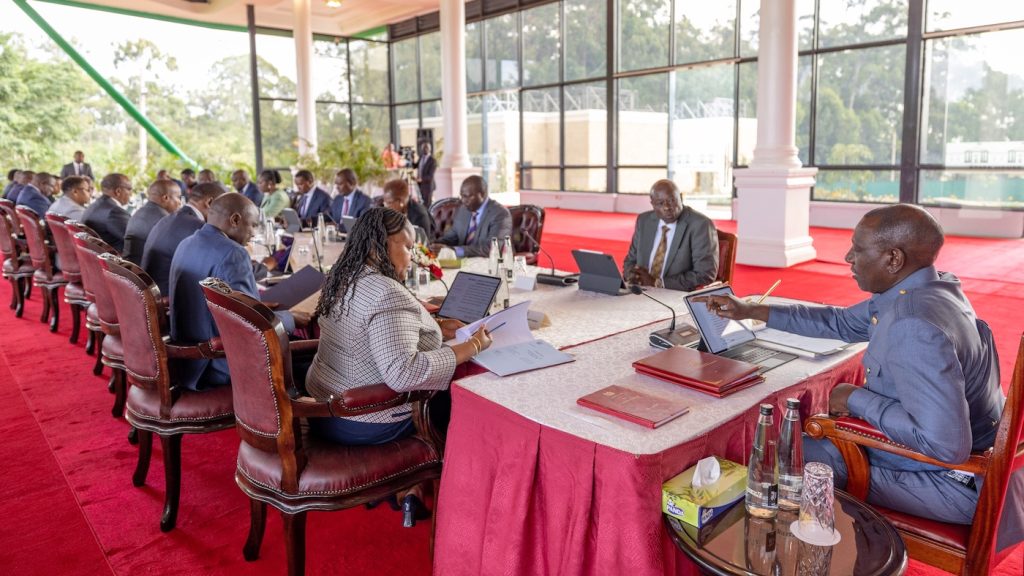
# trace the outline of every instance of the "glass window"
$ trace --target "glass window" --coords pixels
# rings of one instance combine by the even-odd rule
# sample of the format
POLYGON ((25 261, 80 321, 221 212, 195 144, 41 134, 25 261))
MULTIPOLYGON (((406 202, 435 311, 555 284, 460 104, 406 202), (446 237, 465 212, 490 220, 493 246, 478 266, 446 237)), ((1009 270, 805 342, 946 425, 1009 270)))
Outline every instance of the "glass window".
POLYGON ((875 171, 869 170, 839 170, 819 169, 812 197, 815 200, 882 203, 897 203, 899 198, 900 174, 898 170, 875 171))
MULTIPOLYGON (((737 133, 738 142, 736 147, 737 153, 735 160, 735 166, 747 166, 752 161, 757 137, 757 94, 758 88, 757 61, 744 63, 739 65, 739 99, 737 105, 738 128, 737 133)), ((798 90, 798 95, 802 93, 798 90)))
POLYGON ((288 100, 262 100, 260 104, 261 138, 263 153, 263 164, 267 167, 286 167, 294 164, 297 158, 297 111, 295 102, 288 100))
POLYGON ((279 98, 296 98, 295 81, 297 77, 294 39, 289 36, 283 36, 264 34, 257 34, 256 38, 257 66, 259 70, 259 93, 260 97, 279 98))
POLYGON ((824 54, 819 56, 819 81, 817 97, 814 163, 819 165, 895 164, 900 160, 905 45, 882 47, 824 54))
POLYGON ((399 136, 398 143, 399 146, 416 146, 416 133, 419 126, 419 104, 403 105, 395 106, 395 114, 399 136))
POLYGON ((348 82, 347 42, 342 39, 335 39, 334 41, 320 40, 314 40, 314 58, 312 64, 312 77, 315 99, 323 101, 347 102, 350 96, 348 82))
POLYGON ((434 134, 434 151, 437 156, 444 152, 443 131, 442 103, 439 99, 435 101, 423 102, 421 106, 421 116, 422 114, 421 126, 424 128, 432 129, 434 134))
POLYGON ((519 34, 518 13, 511 13, 484 21, 484 31, 487 59, 485 89, 515 88, 519 86, 519 34))
POLYGON ((522 190, 543 190, 556 191, 561 190, 560 169, 543 169, 533 168, 524 164, 520 185, 522 190))
POLYGON ((466 24, 465 35, 465 50, 467 82, 467 92, 477 92, 483 89, 482 43, 481 37, 482 31, 482 25, 478 22, 466 24))
MULTIPOLYGON (((567 145, 564 150, 565 164, 571 166, 607 166, 607 108, 608 96, 605 82, 592 82, 590 83, 569 85, 564 87, 564 128, 567 145)), ((589 182, 595 175, 581 175, 574 173, 572 178, 580 178, 589 182)), ((566 172, 566 186, 570 184, 570 173, 566 172)), ((608 186, 605 182, 601 187, 602 191, 608 186)))
MULTIPOLYGON (((757 55, 759 43, 759 18, 760 0, 741 0, 741 12, 738 25, 740 37, 740 55, 745 56, 757 55)), ((798 50, 809 50, 813 48, 814 19, 815 11, 815 0, 796 0, 798 39, 798 50)))
POLYGON ((570 191, 578 191, 603 192, 607 191, 607 169, 603 168, 568 169, 567 167, 564 171, 565 185, 565 190, 570 191))
POLYGON ((350 113, 348 104, 324 103, 316 103, 318 145, 322 146, 330 142, 335 142, 347 139, 350 135, 350 113))
MULTIPOLYGON (((667 165, 668 104, 668 74, 657 74, 655 75, 626 78, 618 80, 618 165, 667 165)), ((620 184, 625 180, 620 176, 619 180, 620 184)))
POLYGON ((349 44, 352 101, 363 103, 388 103, 389 97, 388 80, 388 44, 358 40, 352 40, 349 44))
POLYGON ((819 46, 824 47, 842 46, 895 38, 905 37, 907 33, 908 0, 820 0, 819 9, 819 46))
POLYGON ((991 24, 1024 20, 1024 2, 1009 2, 1005 0, 972 0, 968 2, 961 0, 927 0, 927 32, 938 31, 980 26, 991 24))
POLYGON ((565 36, 565 80, 586 79, 607 75, 607 19, 606 2, 612 0, 564 0, 565 36))
POLYGON ((649 194, 651 186, 658 180, 663 179, 667 177, 667 171, 663 168, 619 168, 617 172, 618 178, 618 192, 630 194, 649 194))
POLYGON ((614 0, 618 2, 619 26, 617 37, 617 44, 619 52, 618 66, 620 71, 626 71, 660 67, 668 65, 669 49, 669 28, 671 20, 670 7, 670 0, 614 0))
POLYGON ((1007 208, 1019 209, 1024 208, 1024 172, 991 171, 923 170, 921 174, 920 193, 920 203, 929 205, 1007 208))
MULTIPOLYGON (((1008 165, 1008 151, 1024 143, 1024 67, 1021 63, 1018 47, 1024 44, 1024 30, 1019 29, 926 41, 924 88, 926 96, 922 109, 921 163, 955 166, 965 161, 966 151, 992 151, 991 164, 1008 165)), ((971 158, 972 163, 985 163, 979 154, 971 158)))
POLYGON ((487 181, 491 192, 505 192, 514 190, 516 168, 519 162, 519 101, 517 91, 504 91, 468 98, 468 113, 467 118, 471 159, 474 165, 482 168, 482 175, 487 181))
POLYGON ((352 105, 353 123, 353 137, 368 136, 377 149, 382 149, 391 141, 389 111, 388 107, 379 106, 352 105))
POLYGON ((715 2, 696 3, 677 0, 674 5, 676 13, 674 18, 676 51, 675 58, 676 64, 717 59, 733 56, 734 52, 736 21, 736 0, 719 0, 715 2))
POLYGON ((524 156, 523 161, 524 166, 530 165, 543 166, 560 166, 561 142, 560 104, 561 90, 556 87, 537 90, 523 91, 521 94, 523 110, 522 119, 522 132, 524 156))
POLYGON ((669 159, 669 175, 685 195, 732 200, 732 168, 734 112, 734 68, 732 64, 719 65, 674 71, 670 90, 674 92, 669 159))
POLYGON ((560 3, 552 3, 522 12, 523 70, 523 86, 529 86, 554 83, 559 81, 560 55, 560 3))
POLYGON ((419 100, 419 91, 418 87, 419 71, 417 56, 417 38, 412 38, 392 44, 393 84, 395 93, 394 98, 396 102, 405 102, 419 100))
MULTIPOLYGON (((806 165, 810 164, 810 127, 812 94, 811 90, 813 61, 811 55, 798 57, 797 80, 796 122, 795 140, 798 151, 798 156, 802 164, 806 165)), ((819 156, 816 161, 820 163, 822 160, 819 156)))
POLYGON ((439 32, 420 36, 421 91, 421 98, 426 99, 441 98, 441 79, 442 71, 440 37, 439 32))

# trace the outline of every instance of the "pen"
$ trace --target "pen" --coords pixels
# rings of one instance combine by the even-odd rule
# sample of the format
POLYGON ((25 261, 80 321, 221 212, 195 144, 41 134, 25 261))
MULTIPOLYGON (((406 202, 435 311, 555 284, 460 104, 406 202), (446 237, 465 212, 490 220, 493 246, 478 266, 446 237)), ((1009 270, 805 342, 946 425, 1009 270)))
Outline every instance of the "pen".
POLYGON ((501 322, 503 323, 499 324, 493 328, 488 328, 488 332, 491 333, 495 332, 506 324, 506 322, 501 322))
POLYGON ((757 304, 762 304, 766 299, 781 283, 781 279, 778 279, 760 298, 757 302, 757 304))

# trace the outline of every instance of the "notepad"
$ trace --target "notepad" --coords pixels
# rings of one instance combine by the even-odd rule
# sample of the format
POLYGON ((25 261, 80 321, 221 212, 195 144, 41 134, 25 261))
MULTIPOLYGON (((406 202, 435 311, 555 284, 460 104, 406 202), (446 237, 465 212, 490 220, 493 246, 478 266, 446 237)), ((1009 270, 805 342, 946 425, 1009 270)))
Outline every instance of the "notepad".
POLYGON ((473 362, 500 376, 504 376, 566 363, 574 361, 574 357, 555 348, 546 341, 535 339, 530 331, 528 315, 530 302, 526 301, 491 315, 458 330, 455 337, 458 342, 465 342, 474 334, 481 325, 486 326, 492 340, 492 345, 472 358, 473 362))

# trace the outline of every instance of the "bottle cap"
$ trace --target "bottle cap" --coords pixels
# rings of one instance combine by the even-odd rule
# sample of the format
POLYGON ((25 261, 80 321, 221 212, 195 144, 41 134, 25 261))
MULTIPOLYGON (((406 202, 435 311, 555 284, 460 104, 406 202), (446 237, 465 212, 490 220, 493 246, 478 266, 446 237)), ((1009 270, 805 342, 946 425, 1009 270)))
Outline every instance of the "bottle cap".
POLYGON ((800 409, 800 400, 796 398, 787 398, 786 401, 786 407, 793 409, 800 409))
POLYGON ((760 415, 773 415, 773 406, 770 404, 760 404, 760 415))

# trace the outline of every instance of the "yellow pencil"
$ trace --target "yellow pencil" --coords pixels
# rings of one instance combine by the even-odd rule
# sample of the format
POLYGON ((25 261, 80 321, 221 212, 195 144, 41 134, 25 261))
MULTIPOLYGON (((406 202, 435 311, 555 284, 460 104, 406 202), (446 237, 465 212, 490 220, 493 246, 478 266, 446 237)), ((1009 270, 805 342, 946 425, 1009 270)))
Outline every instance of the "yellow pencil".
POLYGON ((766 299, 781 283, 781 279, 778 279, 760 298, 757 302, 757 304, 762 304, 766 299))

